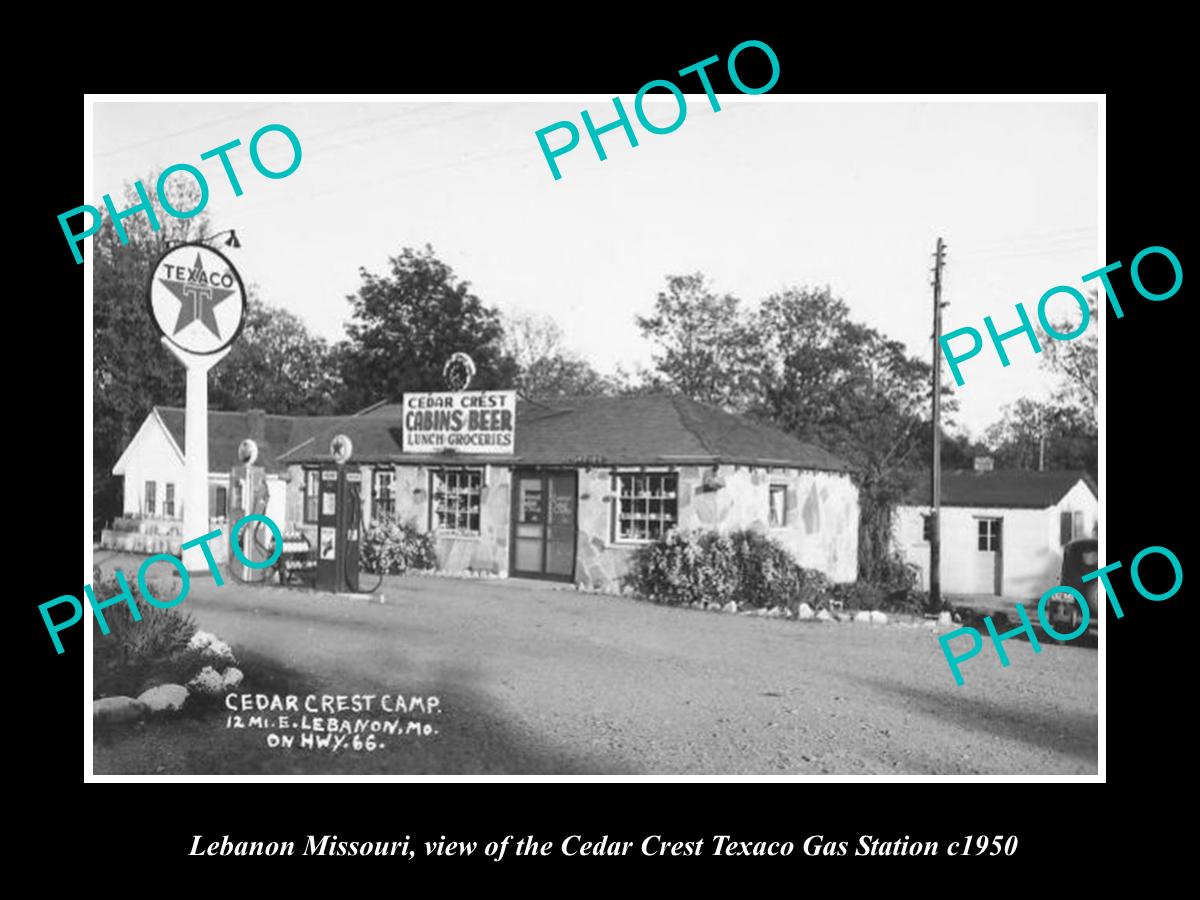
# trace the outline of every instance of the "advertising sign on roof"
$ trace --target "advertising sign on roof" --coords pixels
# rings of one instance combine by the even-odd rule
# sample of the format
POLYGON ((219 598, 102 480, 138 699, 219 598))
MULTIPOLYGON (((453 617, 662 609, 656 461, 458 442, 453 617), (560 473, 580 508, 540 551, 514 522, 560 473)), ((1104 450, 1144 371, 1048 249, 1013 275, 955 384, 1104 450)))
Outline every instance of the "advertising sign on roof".
POLYGON ((448 451, 466 454, 512 454, 515 447, 515 413, 516 391, 508 390, 415 393, 403 395, 403 452, 408 453, 434 453, 448 451))

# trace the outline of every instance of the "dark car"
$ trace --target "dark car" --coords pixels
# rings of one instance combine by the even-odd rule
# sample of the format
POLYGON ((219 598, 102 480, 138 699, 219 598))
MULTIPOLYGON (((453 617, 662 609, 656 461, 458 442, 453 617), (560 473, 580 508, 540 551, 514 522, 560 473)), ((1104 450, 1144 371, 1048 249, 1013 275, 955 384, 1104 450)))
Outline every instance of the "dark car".
MULTIPOLYGON (((1073 587, 1083 595, 1087 603, 1089 615, 1088 634, 1095 634, 1098 630, 1097 587, 1098 578, 1083 582, 1082 577, 1099 569, 1098 556, 1098 541, 1093 538, 1070 541, 1063 549, 1063 559, 1059 585, 1073 587)), ((1075 631, 1079 626, 1083 613, 1076 598, 1064 591, 1051 596, 1046 609, 1046 617, 1055 630, 1063 634, 1075 631)))

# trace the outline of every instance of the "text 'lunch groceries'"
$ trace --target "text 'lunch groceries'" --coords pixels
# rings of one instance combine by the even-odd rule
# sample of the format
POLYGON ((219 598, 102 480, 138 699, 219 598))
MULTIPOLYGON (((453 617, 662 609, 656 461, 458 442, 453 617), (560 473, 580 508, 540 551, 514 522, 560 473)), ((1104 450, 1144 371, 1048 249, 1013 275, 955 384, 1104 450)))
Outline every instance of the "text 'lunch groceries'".
POLYGON ((404 415, 403 426, 403 450, 407 453, 427 453, 451 450, 467 453, 496 454, 510 454, 514 451, 515 431, 515 390, 500 391, 476 391, 405 394, 403 398, 404 415))

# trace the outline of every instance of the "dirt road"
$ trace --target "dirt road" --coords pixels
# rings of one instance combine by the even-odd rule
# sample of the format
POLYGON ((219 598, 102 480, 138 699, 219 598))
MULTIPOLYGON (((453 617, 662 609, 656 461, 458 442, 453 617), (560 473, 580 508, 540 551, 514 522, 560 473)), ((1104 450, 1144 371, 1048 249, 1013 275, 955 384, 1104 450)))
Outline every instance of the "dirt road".
POLYGON ((96 744, 96 772, 670 774, 848 774, 1095 774, 1097 765, 1097 651, 1068 645, 1044 647, 1036 656, 1026 641, 1008 641, 1011 666, 1002 669, 990 647, 964 666, 965 685, 957 688, 932 631, 777 620, 669 608, 523 583, 410 577, 386 580, 384 604, 283 589, 196 581, 182 609, 235 647, 248 676, 243 692, 437 695, 440 705, 434 736, 392 741, 385 751, 335 753, 267 748, 262 731, 229 729, 224 709, 201 719, 143 725, 124 736, 96 744))

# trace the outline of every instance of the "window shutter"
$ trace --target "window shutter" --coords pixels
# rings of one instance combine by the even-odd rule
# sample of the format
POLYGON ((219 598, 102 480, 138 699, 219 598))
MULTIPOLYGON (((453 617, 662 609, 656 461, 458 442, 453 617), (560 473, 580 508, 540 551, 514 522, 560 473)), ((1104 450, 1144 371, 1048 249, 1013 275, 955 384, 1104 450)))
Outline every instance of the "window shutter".
POLYGON ((1072 516, 1071 512, 1062 512, 1060 515, 1060 544, 1065 546, 1071 539, 1072 535, 1072 516))

